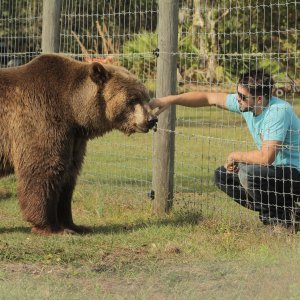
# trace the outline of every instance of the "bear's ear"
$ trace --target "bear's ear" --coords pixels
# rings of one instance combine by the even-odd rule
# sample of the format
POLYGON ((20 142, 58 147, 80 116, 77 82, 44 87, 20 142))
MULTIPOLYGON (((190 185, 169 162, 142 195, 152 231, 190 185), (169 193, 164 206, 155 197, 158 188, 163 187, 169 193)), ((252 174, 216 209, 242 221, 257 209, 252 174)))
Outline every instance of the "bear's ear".
POLYGON ((92 80, 99 85, 101 85, 105 83, 109 78, 109 74, 107 70, 104 68, 102 64, 96 62, 92 62, 90 66, 90 75, 92 80))

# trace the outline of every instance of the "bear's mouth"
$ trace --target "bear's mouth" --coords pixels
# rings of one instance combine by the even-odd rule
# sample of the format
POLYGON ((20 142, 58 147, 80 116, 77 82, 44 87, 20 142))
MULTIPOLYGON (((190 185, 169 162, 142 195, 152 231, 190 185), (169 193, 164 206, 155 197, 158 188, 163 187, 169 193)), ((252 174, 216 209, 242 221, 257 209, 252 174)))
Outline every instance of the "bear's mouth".
POLYGON ((137 125, 134 126, 136 132, 141 133, 148 133, 149 132, 149 128, 148 127, 144 127, 137 125))

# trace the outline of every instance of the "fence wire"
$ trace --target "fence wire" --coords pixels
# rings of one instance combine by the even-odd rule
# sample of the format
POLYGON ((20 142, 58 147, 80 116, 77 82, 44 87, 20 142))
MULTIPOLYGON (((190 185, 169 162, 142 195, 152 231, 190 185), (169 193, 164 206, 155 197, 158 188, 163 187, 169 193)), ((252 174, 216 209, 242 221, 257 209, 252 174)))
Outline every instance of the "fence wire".
POLYGON ((40 52, 42 20, 42 4, 40 0, 20 0, 18 1, 14 0, 6 1, 0 0, 0 54, 1 52, 0 63, 0 67, 10 67, 28 62, 29 61, 40 52))

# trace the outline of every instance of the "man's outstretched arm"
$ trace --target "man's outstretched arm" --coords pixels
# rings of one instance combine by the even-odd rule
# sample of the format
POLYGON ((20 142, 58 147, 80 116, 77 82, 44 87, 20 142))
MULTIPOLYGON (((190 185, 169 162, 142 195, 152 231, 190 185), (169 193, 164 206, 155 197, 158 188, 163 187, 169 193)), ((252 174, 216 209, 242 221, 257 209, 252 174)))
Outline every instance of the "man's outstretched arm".
POLYGON ((226 103, 227 93, 223 93, 201 92, 188 92, 183 94, 175 95, 171 95, 154 99, 149 102, 150 108, 153 109, 159 108, 155 115, 159 115, 162 112, 172 104, 184 106, 189 107, 197 107, 212 106, 216 106, 224 109, 228 109, 226 103))

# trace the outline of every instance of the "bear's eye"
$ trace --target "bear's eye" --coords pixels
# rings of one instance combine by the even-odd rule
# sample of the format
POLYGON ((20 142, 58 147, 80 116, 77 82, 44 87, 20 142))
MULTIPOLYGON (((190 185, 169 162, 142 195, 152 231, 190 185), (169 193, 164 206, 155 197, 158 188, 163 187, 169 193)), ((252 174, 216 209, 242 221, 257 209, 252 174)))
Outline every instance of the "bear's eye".
POLYGON ((129 105, 132 105, 133 106, 141 102, 139 100, 138 98, 134 98, 129 100, 129 105))

